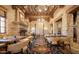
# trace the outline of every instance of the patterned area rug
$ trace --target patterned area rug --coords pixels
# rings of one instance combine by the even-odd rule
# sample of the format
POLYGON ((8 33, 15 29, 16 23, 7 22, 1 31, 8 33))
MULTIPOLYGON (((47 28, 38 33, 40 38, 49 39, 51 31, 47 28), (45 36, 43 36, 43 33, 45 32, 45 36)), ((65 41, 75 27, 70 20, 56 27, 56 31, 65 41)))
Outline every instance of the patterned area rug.
POLYGON ((37 37, 34 41, 32 45, 33 47, 32 46, 32 51, 35 53, 39 53, 44 54, 42 53, 47 53, 51 50, 50 49, 47 45, 47 41, 46 40, 43 36, 38 36, 40 37, 37 37))

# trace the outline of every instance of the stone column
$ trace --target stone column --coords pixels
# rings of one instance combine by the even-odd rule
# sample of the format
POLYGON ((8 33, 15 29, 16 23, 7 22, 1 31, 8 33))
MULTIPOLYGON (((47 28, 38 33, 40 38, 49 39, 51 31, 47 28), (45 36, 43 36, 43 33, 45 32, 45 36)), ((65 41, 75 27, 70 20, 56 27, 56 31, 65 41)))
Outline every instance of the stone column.
POLYGON ((65 12, 62 17, 62 30, 61 28, 62 32, 62 35, 67 35, 67 14, 65 12))
POLYGON ((69 37, 71 38, 71 44, 73 41, 73 14, 68 14, 67 17, 67 22, 68 30, 67 28, 68 36, 69 37))
POLYGON ((76 23, 77 35, 77 41, 79 44, 79 10, 77 13, 77 19, 76 23))
POLYGON ((55 21, 55 18, 53 21, 53 34, 56 35, 57 33, 57 25, 55 21))

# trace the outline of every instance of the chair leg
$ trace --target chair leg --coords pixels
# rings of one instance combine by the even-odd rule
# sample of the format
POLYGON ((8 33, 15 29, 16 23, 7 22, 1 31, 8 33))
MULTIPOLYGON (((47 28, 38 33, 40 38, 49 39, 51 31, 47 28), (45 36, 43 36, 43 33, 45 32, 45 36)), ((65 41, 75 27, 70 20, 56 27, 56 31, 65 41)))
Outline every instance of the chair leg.
POLYGON ((23 49, 21 49, 21 53, 23 54, 23 49))

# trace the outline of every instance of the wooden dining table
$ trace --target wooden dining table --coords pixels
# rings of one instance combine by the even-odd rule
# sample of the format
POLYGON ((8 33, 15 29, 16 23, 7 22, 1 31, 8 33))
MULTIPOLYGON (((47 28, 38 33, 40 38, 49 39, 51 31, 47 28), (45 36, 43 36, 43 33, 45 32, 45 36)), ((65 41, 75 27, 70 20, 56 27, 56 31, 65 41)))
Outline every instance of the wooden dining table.
POLYGON ((5 48, 6 52, 7 50, 7 45, 11 42, 17 41, 15 40, 17 39, 0 39, 0 48, 6 47, 5 48))
POLYGON ((0 43, 6 43, 16 41, 12 39, 2 39, 1 38, 0 43))

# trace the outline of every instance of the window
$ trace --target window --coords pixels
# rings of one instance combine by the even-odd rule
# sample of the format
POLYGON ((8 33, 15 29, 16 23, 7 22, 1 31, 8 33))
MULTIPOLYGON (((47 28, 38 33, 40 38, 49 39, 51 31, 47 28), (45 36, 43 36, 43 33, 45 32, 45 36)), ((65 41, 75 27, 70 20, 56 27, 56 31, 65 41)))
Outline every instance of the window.
MULTIPOLYGON (((77 42, 77 30, 75 26, 73 28, 73 41, 76 42, 77 42)), ((74 12, 73 15, 73 25, 76 25, 77 17, 78 16, 77 12, 74 12)))
POLYGON ((5 33, 6 26, 5 28, 6 25, 5 24, 6 20, 5 22, 5 17, 1 16, 0 17, 0 33, 5 33))
POLYGON ((6 8, 5 8, 2 6, 0 6, 0 34, 3 33, 7 32, 6 31, 6 8))
POLYGON ((62 23, 62 18, 58 20, 57 23, 57 27, 58 31, 57 34, 60 35, 61 35, 62 23))

